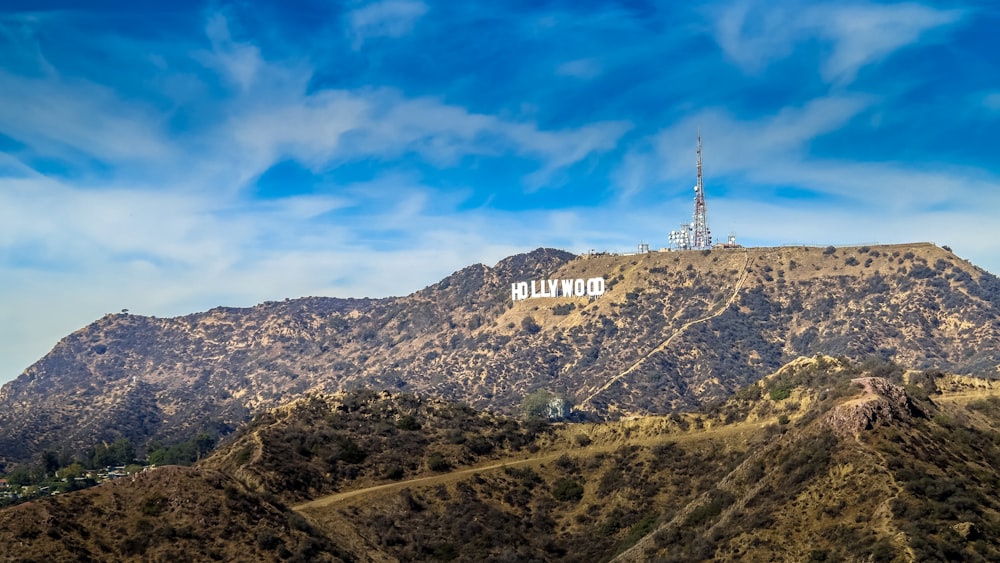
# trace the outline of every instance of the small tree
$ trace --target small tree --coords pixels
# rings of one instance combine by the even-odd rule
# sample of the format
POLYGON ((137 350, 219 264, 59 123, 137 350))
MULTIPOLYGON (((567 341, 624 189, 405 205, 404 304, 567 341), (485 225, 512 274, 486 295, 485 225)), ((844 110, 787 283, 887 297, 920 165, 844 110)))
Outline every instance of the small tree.
POLYGON ((541 327, 537 323, 532 317, 528 316, 523 319, 521 323, 521 327, 524 332, 528 334, 535 334, 541 331, 541 327))
POLYGON ((79 462, 75 462, 70 465, 61 469, 56 472, 56 477, 64 479, 73 480, 79 477, 82 477, 84 473, 84 468, 79 462))
POLYGON ((26 486, 31 484, 34 482, 34 478, 29 470, 23 467, 19 467, 7 475, 8 484, 12 486, 26 486))
POLYGON ((578 501, 582 498, 584 491, 583 486, 579 483, 572 479, 564 478, 556 482, 553 488, 552 493, 553 498, 561 502, 572 501, 578 501))
POLYGON ((439 472, 449 470, 450 465, 442 454, 436 452, 430 454, 427 459, 427 466, 429 470, 439 472))
POLYGON ((117 465, 126 465, 134 461, 135 455, 135 451, 133 446, 127 438, 119 438, 110 445, 102 444, 95 448, 90 459, 92 467, 99 467, 117 465))
POLYGON ((55 451, 47 450, 41 454, 41 469, 46 476, 54 476, 60 467, 58 456, 55 451))
POLYGON ((776 401, 780 401, 789 398, 791 394, 791 388, 786 386, 780 386, 771 390, 769 394, 771 400, 776 401))

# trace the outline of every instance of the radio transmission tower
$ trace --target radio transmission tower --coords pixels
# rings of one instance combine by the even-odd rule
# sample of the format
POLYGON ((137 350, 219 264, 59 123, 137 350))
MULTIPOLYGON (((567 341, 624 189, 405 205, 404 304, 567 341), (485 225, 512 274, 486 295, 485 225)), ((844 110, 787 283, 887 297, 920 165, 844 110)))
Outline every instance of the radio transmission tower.
POLYGON ((699 130, 697 146, 697 179, 695 187, 695 204, 693 218, 693 222, 689 224, 682 224, 679 229, 670 233, 669 240, 677 248, 683 250, 699 250, 710 249, 712 244, 711 234, 707 221, 703 179, 701 138, 699 130))

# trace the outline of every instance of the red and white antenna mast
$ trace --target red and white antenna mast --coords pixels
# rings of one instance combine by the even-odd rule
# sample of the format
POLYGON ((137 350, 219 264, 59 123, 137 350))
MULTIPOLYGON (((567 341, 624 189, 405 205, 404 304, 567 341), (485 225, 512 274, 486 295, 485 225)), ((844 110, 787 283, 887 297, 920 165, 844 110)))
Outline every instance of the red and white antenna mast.
POLYGON ((697 180, 695 188, 695 206, 693 218, 691 238, 691 248, 697 250, 710 249, 712 244, 711 233, 707 223, 706 209, 704 192, 703 177, 702 149, 701 142, 700 129, 698 132, 697 151, 697 180))
POLYGON ((695 187, 695 207, 692 223, 681 224, 679 229, 671 232, 669 236, 670 243, 678 250, 701 250, 710 249, 712 245, 711 233, 707 223, 705 199, 704 194, 702 156, 700 128, 697 139, 697 179, 695 187))

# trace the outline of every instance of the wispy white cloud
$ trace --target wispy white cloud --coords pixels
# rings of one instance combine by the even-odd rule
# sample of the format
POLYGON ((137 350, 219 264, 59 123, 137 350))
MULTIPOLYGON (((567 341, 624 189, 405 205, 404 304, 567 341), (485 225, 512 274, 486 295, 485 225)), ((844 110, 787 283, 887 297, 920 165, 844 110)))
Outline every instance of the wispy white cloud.
POLYGON ((867 97, 859 96, 832 96, 814 100, 803 106, 786 108, 774 115, 747 121, 738 120, 722 109, 712 108, 691 115, 653 136, 637 143, 637 147, 629 152, 616 175, 619 188, 627 194, 633 194, 653 184, 666 180, 675 181, 692 176, 694 140, 700 130, 708 146, 704 156, 706 169, 715 175, 729 175, 767 169, 802 158, 812 140, 841 127, 868 105, 867 97))
POLYGON ((705 166, 707 177, 726 182, 735 197, 748 197, 758 188, 770 193, 777 187, 791 187, 834 198, 846 207, 867 206, 889 216, 923 212, 930 207, 946 205, 967 206, 975 200, 974 208, 984 205, 983 194, 993 203, 1000 205, 998 179, 977 170, 954 167, 944 170, 938 165, 931 171, 912 164, 848 161, 813 155, 811 144, 824 135, 838 131, 870 106, 870 99, 862 96, 832 96, 814 100, 799 108, 786 108, 774 115, 752 120, 740 120, 719 109, 709 109, 693 115, 662 131, 647 142, 648 149, 631 151, 617 175, 620 190, 633 194, 644 187, 693 179, 692 153, 695 131, 700 128, 705 139, 705 166))
POLYGON ((57 77, 29 78, 0 70, 0 130, 40 153, 78 162, 85 158, 124 163, 162 158, 168 155, 170 148, 162 135, 161 126, 155 112, 138 104, 126 103, 108 88, 83 80, 57 77))
POLYGON ((859 69, 884 58, 898 49, 916 42, 925 31, 956 22, 962 16, 959 10, 937 10, 917 4, 897 4, 893 5, 861 5, 841 7, 830 7, 813 13, 813 25, 834 44, 834 51, 823 67, 824 78, 833 81, 851 81, 859 69))
POLYGON ((771 201, 727 198, 709 201, 709 221, 719 235, 732 231, 737 234, 742 243, 752 245, 774 245, 805 244, 819 246, 875 243, 884 244, 915 242, 930 242, 951 247, 957 254, 981 266, 995 262, 995 246, 990 237, 983 236, 994 222, 992 207, 984 207, 954 211, 927 211, 904 214, 893 213, 877 206, 854 207, 847 213, 838 211, 827 204, 802 201, 771 201))
MULTIPOLYGON (((390 159, 414 153, 439 166, 450 166, 467 155, 495 156, 512 154, 539 161, 539 171, 526 181, 533 187, 545 182, 553 172, 586 158, 590 153, 611 150, 630 125, 623 122, 604 122, 559 131, 543 130, 534 124, 475 112, 428 97, 410 98, 391 88, 308 91, 313 69, 299 61, 267 61, 256 46, 233 38, 224 14, 214 14, 207 19, 206 32, 213 50, 196 52, 194 57, 233 88, 227 99, 213 102, 216 108, 204 123, 170 140, 163 124, 171 116, 120 97, 107 88, 86 81, 61 79, 57 76, 30 79, 0 70, 0 131, 34 148, 41 155, 74 161, 84 157, 120 167, 130 162, 148 164, 156 174, 166 174, 177 187, 211 184, 215 190, 239 190, 281 159, 296 159, 316 172, 349 159, 370 158, 390 159)), ((206 91, 187 77, 183 90, 206 91)), ((147 179, 134 178, 142 185, 147 179)))
MULTIPOLYGON (((298 62, 266 61, 255 47, 233 40, 224 17, 217 15, 210 17, 207 32, 212 39, 213 51, 198 55, 205 64, 242 86, 223 108, 225 120, 202 134, 202 147, 213 146, 220 154, 211 162, 228 161, 239 164, 231 183, 247 184, 277 161, 292 158, 316 171, 355 158, 394 159, 406 154, 416 154, 437 166, 448 167, 467 155, 496 156, 513 154, 540 161, 540 169, 525 182, 536 188, 556 171, 586 158, 589 154, 612 149, 630 125, 623 122, 603 122, 560 131, 541 130, 534 124, 476 112, 429 97, 410 98, 395 89, 374 87, 351 90, 328 90, 308 91, 313 69, 298 62)), ((359 21, 372 24, 392 15, 423 13, 411 2, 388 2, 361 7, 359 21)))
MULTIPOLYGON (((15 186, 7 179, 0 182, 0 247, 5 249, 0 292, 0 365, 19 370, 41 356, 57 339, 105 313, 127 308, 134 313, 161 316, 179 315, 220 305, 249 306, 263 301, 308 295, 375 296, 406 294, 476 261, 492 263, 507 255, 546 243, 536 232, 521 228, 526 217, 483 210, 457 214, 434 207, 451 197, 400 178, 344 188, 345 198, 301 196, 276 200, 237 201, 210 193, 139 192, 115 189, 82 191, 44 179, 32 179, 15 186), (352 205, 374 210, 359 214, 337 214, 352 205), (320 213, 337 213, 333 220, 322 220, 320 213), (28 262, 18 257, 30 253, 28 262)), ((545 214, 539 214, 535 224, 546 225, 545 214)), ((551 244, 566 243, 562 237, 551 244)))
MULTIPOLYGON (((222 304, 243 305, 298 295, 380 296, 410 292, 472 262, 496 260, 537 243, 537 234, 518 230, 523 218, 482 209, 455 213, 464 200, 460 190, 445 193, 387 169, 372 183, 331 186, 317 194, 255 199, 249 195, 257 178, 277 163, 293 159, 318 174, 343 163, 369 159, 391 161, 412 154, 434 167, 449 168, 468 156, 515 158, 535 164, 536 172, 523 183, 536 188, 558 171, 616 146, 629 125, 624 122, 602 122, 556 130, 542 128, 532 122, 478 112, 431 97, 409 97, 394 88, 310 89, 313 68, 301 61, 269 60, 255 44, 236 38, 224 13, 210 16, 204 29, 211 48, 193 51, 191 56, 210 76, 172 72, 170 60, 157 59, 165 78, 184 78, 179 92, 165 93, 183 103, 191 92, 221 91, 202 118, 179 132, 166 126, 173 110, 155 110, 96 83, 52 75, 28 78, 0 69, 0 131, 30 148, 32 154, 4 153, 0 181, 0 246, 4 274, 0 283, 0 326, 9 327, 0 341, 0 365, 25 367, 63 334, 106 312, 128 308, 139 314, 174 315, 222 304), (110 171, 82 178, 38 173, 26 159, 36 155, 65 162, 96 160, 110 171)), ((422 14, 417 3, 386 3, 363 8, 354 21, 366 37, 397 34, 406 25, 391 18, 422 14)))
POLYGON ((912 116, 901 90, 932 111, 937 96, 956 94, 978 118, 1000 109, 996 95, 950 83, 948 91, 906 90, 906 84, 938 85, 920 72, 863 82, 866 95, 845 87, 863 70, 973 14, 910 4, 782 4, 747 1, 717 13, 711 31, 724 50, 692 49, 704 41, 703 19, 691 9, 642 10, 569 3, 557 13, 524 5, 515 12, 499 3, 458 4, 393 0, 357 3, 340 18, 283 28, 233 4, 200 20, 181 15, 153 33, 125 31, 121 21, 94 31, 61 14, 0 25, 0 145, 0 244, 0 361, 0 382, 44 353, 57 338, 107 312, 123 309, 160 316, 303 295, 374 296, 408 293, 472 262, 492 263, 510 254, 543 245, 576 251, 632 249, 640 239, 661 247, 669 229, 690 218, 696 129, 703 130, 710 222, 720 236, 731 229, 751 243, 894 241, 932 238, 984 262, 996 252, 987 248, 1000 189, 993 173, 973 168, 976 155, 963 155, 966 165, 928 164, 933 143, 904 143, 907 162, 874 161, 851 150, 852 135, 868 134, 881 114, 880 136, 912 116), (701 86, 738 66, 752 73, 786 58, 794 68, 812 68, 840 94, 817 97, 814 81, 802 88, 769 74, 766 89, 757 78, 730 74, 718 89, 701 86), (609 181, 623 197, 604 198, 609 181), (302 40, 301 28, 324 35, 302 40), (613 90, 615 100, 591 98, 613 90))
POLYGON ((799 45, 816 39, 830 44, 821 66, 822 77, 827 81, 841 83, 852 82, 860 68, 880 61, 894 52, 917 41, 926 31, 958 21, 963 14, 957 10, 940 10, 913 3, 881 5, 864 3, 838 4, 801 2, 785 3, 760 2, 747 0, 718 11, 715 23, 716 39, 728 57, 747 71, 757 72, 775 61, 789 56, 799 45))
POLYGON ((982 106, 991 111, 1000 112, 1000 92, 991 92, 984 95, 981 100, 982 106))
POLYGON ((259 49, 251 44, 234 40, 231 35, 228 21, 224 13, 218 12, 209 16, 206 26, 206 34, 213 48, 212 56, 205 58, 221 75, 244 90, 251 88, 256 81, 257 75, 263 63, 259 49))
POLYGON ((531 123, 506 120, 496 116, 476 113, 429 98, 409 99, 390 89, 360 91, 324 91, 311 94, 289 95, 282 103, 259 107, 252 105, 235 113, 217 133, 232 159, 242 162, 240 175, 244 182, 249 181, 278 161, 291 157, 318 171, 333 163, 360 158, 394 159, 407 154, 416 154, 436 166, 450 167, 463 157, 471 155, 489 156, 518 155, 541 162, 539 170, 525 181, 535 187, 556 171, 580 161, 589 155, 613 149, 630 125, 624 122, 603 122, 566 130, 546 131, 531 123))
POLYGON ((591 58, 579 59, 565 62, 558 65, 555 71, 557 75, 581 79, 591 79, 600 75, 602 71, 602 66, 598 60, 591 58))
POLYGON ((428 11, 428 6, 422 2, 410 0, 384 0, 368 4, 349 13, 348 19, 355 49, 360 48, 365 41, 371 38, 382 37, 399 37, 410 33, 418 20, 428 11))

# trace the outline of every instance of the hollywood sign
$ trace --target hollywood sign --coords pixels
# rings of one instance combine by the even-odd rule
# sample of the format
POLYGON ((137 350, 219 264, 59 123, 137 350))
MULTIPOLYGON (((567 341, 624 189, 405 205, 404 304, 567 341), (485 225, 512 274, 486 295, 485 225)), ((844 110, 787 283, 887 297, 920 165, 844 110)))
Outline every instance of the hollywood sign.
POLYGON ((512 298, 514 302, 531 298, 554 297, 596 297, 605 294, 605 280, 599 277, 587 279, 561 279, 533 280, 529 282, 516 282, 511 285, 512 298))

